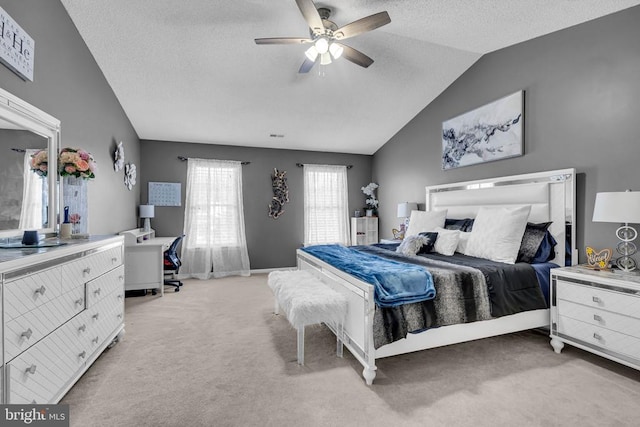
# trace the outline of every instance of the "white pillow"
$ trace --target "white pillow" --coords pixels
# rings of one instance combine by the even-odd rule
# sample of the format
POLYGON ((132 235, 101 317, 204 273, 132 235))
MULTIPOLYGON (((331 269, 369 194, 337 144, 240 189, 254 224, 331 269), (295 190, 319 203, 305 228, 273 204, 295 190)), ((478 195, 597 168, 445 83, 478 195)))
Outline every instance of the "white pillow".
POLYGON ((466 249, 466 255, 482 258, 505 263, 514 264, 516 260, 531 208, 530 204, 516 208, 481 208, 476 216, 466 249))
POLYGON ((461 230, 459 237, 458 245, 456 249, 456 252, 458 252, 462 254, 466 254, 466 250, 471 233, 472 232, 462 232, 461 230))
POLYGON ((420 211, 414 210, 411 214, 408 228, 405 233, 405 236, 417 235, 421 232, 428 232, 435 231, 435 228, 440 227, 444 227, 445 217, 446 219, 447 210, 439 211, 420 211))
POLYGON ((439 227, 434 230, 438 235, 434 247, 434 251, 443 255, 450 256, 454 254, 458 245, 460 233, 462 233, 458 230, 449 230, 439 227))

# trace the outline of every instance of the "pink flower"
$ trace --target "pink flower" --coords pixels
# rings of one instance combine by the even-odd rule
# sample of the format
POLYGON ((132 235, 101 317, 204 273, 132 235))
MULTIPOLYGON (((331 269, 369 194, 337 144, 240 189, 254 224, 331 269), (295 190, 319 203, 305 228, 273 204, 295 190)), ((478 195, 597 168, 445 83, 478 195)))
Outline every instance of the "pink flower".
POLYGON ((68 164, 69 165, 66 165, 64 169, 66 173, 73 174, 75 171, 76 173, 76 168, 72 165, 68 164))
POLYGON ((80 222, 81 217, 79 214, 75 213, 69 215, 69 220, 72 224, 76 224, 80 222))

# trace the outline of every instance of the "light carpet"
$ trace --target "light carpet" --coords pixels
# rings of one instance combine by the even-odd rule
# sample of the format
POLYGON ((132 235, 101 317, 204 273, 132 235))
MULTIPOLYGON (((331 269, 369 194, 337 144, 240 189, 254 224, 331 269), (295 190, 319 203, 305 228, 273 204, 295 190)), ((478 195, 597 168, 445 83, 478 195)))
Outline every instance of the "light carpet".
POLYGON ((71 426, 105 426, 427 426, 636 426, 640 421, 640 372, 567 345, 560 356, 552 351, 547 335, 532 330, 378 360, 378 374, 373 386, 367 387, 361 375, 362 367, 346 349, 343 359, 335 357, 335 336, 324 326, 306 327, 305 366, 296 363, 296 333, 283 316, 273 315, 273 299, 265 274, 237 277, 205 281, 187 280, 179 293, 167 286, 165 295, 126 298, 126 339, 105 352, 61 401, 70 405, 71 426))

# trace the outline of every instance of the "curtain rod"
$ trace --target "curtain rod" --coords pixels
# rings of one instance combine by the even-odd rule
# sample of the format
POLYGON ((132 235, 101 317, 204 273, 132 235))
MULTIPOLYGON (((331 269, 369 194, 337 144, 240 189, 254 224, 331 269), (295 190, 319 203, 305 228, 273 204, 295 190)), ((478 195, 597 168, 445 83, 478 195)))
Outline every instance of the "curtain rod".
MULTIPOLYGON (((182 161, 187 161, 188 159, 187 157, 181 156, 177 156, 178 159, 182 161)), ((240 161, 241 165, 247 165, 251 163, 252 162, 246 161, 240 161)))
POLYGON ((26 153, 26 149, 18 148, 9 148, 13 151, 21 153, 26 153))
MULTIPOLYGON (((300 163, 296 163, 296 166, 298 167, 302 167, 306 164, 300 163)), ((346 169, 350 169, 353 168, 353 165, 346 165, 346 169)))

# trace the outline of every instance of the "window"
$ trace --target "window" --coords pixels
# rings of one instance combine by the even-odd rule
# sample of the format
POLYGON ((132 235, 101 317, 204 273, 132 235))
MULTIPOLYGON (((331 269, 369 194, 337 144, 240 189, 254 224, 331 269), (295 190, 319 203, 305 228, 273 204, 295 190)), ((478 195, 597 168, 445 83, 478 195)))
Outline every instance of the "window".
POLYGON ((346 166, 320 165, 304 165, 304 245, 336 243, 349 245, 348 201, 347 172, 346 166))
POLYGON ((242 196, 242 167, 240 162, 202 159, 188 159, 188 165, 185 210, 185 220, 181 275, 187 275, 198 278, 219 277, 236 274, 249 275, 249 263, 246 243, 242 196))

